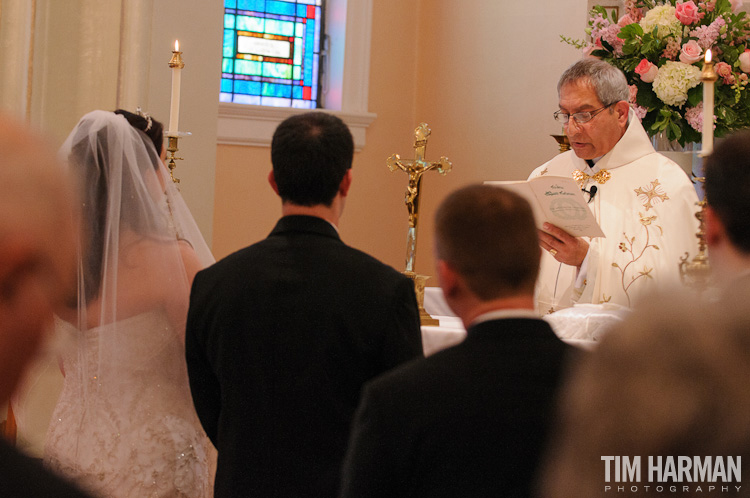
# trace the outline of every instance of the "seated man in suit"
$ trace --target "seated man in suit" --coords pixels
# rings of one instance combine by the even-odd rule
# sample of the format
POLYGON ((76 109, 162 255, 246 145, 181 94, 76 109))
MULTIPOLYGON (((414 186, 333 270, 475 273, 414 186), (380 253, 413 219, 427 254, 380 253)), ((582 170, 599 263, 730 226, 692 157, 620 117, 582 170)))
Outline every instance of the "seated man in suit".
MULTIPOLYGON (((711 268, 715 283, 726 289, 741 286, 750 290, 750 203, 750 131, 742 131, 734 134, 718 144, 711 155, 707 158, 705 166, 705 190, 707 205, 705 209, 705 230, 711 268)), ((728 291, 727 296, 734 294, 728 291)))
POLYGON ((337 494, 350 426, 364 382, 422 353, 421 332, 413 282, 399 272, 341 241, 337 228, 352 180, 353 139, 346 125, 336 116, 320 112, 298 114, 282 122, 274 134, 271 151, 273 169, 268 178, 272 188, 281 198, 283 216, 266 239, 233 254, 195 276, 186 331, 186 352, 191 389, 197 414, 219 453, 214 497, 331 497, 337 494))
POLYGON ((344 498, 388 497, 528 496, 541 448, 545 440, 554 398, 563 373, 564 364, 573 347, 560 340, 545 321, 538 319, 534 311, 534 291, 541 251, 530 204, 516 194, 496 187, 477 185, 464 188, 450 195, 438 209, 435 225, 435 246, 438 278, 448 304, 465 325, 468 335, 463 343, 397 368, 366 385, 354 424, 343 471, 342 494, 344 498))
MULTIPOLYGON (((5 118, 0 118, 0 407, 7 402, 52 326, 53 312, 75 293, 75 246, 70 187, 52 149, 18 123, 5 118)), ((0 439, 0 495, 4 497, 40 497, 85 498, 85 493, 45 470, 40 463, 22 454, 0 439)))

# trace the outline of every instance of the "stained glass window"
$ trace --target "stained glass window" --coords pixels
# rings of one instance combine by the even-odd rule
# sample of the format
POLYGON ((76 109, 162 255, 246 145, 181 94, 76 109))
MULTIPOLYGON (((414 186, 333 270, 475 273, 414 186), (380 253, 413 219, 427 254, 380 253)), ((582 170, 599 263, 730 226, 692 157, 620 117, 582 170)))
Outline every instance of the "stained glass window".
POLYGON ((223 56, 220 101, 281 107, 318 108, 319 80, 319 63, 322 34, 322 18, 323 0, 225 0, 223 56))

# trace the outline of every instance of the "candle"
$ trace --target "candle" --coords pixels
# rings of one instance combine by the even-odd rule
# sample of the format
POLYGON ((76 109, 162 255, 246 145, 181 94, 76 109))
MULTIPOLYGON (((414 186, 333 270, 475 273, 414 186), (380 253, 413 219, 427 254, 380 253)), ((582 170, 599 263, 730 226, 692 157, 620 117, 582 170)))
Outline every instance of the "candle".
POLYGON ((181 56, 182 52, 179 51, 179 43, 176 39, 172 57, 169 62, 169 66, 172 70, 171 104, 170 109, 170 114, 168 130, 168 134, 176 136, 179 128, 179 115, 180 97, 181 75, 181 70, 184 66, 181 56))
POLYGON ((703 114, 702 137, 702 155, 706 156, 711 153, 713 148, 714 128, 714 83, 719 78, 713 68, 714 66, 711 55, 711 50, 707 49, 701 79, 703 83, 703 114))

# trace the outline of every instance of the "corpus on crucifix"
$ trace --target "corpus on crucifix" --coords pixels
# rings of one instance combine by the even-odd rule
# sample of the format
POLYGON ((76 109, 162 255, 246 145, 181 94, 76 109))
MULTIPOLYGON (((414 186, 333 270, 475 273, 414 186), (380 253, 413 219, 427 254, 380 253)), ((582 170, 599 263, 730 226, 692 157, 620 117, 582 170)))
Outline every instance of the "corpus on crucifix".
POLYGON ((452 169, 452 163, 445 157, 441 157, 439 161, 433 162, 425 160, 427 140, 431 131, 426 123, 421 123, 415 130, 415 140, 414 144, 415 156, 414 160, 404 160, 397 154, 391 155, 387 160, 387 164, 391 172, 399 169, 407 173, 409 178, 405 198, 405 202, 409 215, 409 224, 407 240, 406 269, 404 273, 414 281, 422 321, 422 325, 437 325, 438 321, 431 318, 425 311, 423 306, 425 281, 430 277, 415 274, 415 265, 418 215, 422 175, 427 171, 435 170, 444 175, 452 169))

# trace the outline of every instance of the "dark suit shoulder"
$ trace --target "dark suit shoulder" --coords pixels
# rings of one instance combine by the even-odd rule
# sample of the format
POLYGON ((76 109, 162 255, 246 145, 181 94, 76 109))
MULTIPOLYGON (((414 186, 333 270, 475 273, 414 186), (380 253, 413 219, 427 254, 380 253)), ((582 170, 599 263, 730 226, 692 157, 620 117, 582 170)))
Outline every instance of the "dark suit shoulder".
POLYGON ((560 378, 569 361, 576 358, 579 350, 559 339, 544 320, 520 319, 507 319, 501 324, 486 322, 477 330, 470 330, 466 340, 454 346, 445 349, 425 358, 419 358, 406 363, 379 377, 369 384, 371 389, 394 395, 414 396, 419 390, 425 395, 434 390, 434 394, 444 389, 470 385, 478 378, 485 378, 490 382, 496 382, 501 384, 517 382, 520 375, 542 376, 552 383, 560 378))
POLYGON ((292 231, 291 232, 273 233, 265 239, 237 251, 229 255, 198 273, 196 280, 200 286, 209 286, 203 291, 210 292, 211 286, 220 284, 222 288, 234 285, 239 285, 268 278, 274 280, 284 272, 307 272, 308 268, 315 267, 337 281, 356 280, 367 286, 393 286, 408 279, 395 269, 363 251, 349 246, 337 238, 314 232, 292 231))

